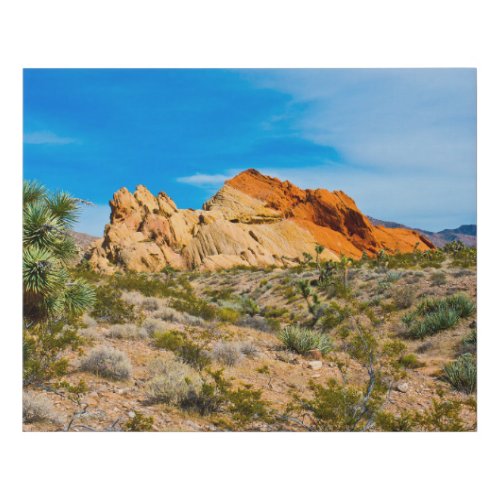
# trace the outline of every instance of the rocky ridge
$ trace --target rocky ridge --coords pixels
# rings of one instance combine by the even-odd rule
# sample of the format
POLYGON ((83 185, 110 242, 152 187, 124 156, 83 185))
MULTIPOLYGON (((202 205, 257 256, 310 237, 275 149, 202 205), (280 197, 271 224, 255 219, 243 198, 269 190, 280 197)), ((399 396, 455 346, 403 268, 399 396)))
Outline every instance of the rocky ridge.
POLYGON ((111 273, 120 269, 142 272, 157 272, 168 266, 178 269, 212 270, 239 266, 285 266, 297 264, 305 252, 314 255, 315 246, 319 244, 326 248, 321 257, 327 260, 338 260, 340 255, 359 259, 364 251, 371 256, 383 249, 389 252, 411 252, 417 244, 420 251, 434 248, 432 242, 414 230, 377 226, 361 213, 352 199, 341 191, 328 191, 324 189, 304 190, 288 182, 263 175, 251 168, 229 180, 200 210, 178 209, 173 200, 162 191, 156 197, 140 184, 132 195, 126 188, 119 189, 110 201, 111 211, 110 223, 105 227, 104 237, 94 242, 87 254, 90 265, 100 272, 111 273))

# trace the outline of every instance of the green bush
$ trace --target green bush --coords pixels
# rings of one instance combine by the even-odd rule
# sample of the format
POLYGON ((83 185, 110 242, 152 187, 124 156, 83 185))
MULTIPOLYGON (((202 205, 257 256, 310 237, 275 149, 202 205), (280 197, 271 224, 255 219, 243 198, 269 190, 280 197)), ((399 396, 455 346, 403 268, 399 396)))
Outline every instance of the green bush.
POLYGON ((83 343, 84 339, 78 335, 78 324, 69 324, 65 321, 51 321, 49 322, 37 323, 23 331, 23 383, 26 385, 42 382, 44 380, 63 375, 67 372, 68 361, 63 355, 67 350, 77 351, 83 343))
POLYGON ((401 367, 409 369, 415 369, 420 367, 423 366, 423 363, 419 361, 416 355, 412 353, 408 353, 410 354, 405 354, 401 356, 398 360, 398 363, 401 367))
POLYGON ((218 320, 223 322, 230 323, 235 323, 239 320, 240 316, 240 312, 236 310, 227 307, 223 307, 218 309, 216 315, 218 320))
POLYGON ((110 285, 101 285, 96 290, 96 295, 94 307, 91 313, 92 317, 102 322, 115 323, 113 324, 132 322, 135 318, 134 309, 121 299, 121 294, 120 290, 110 285))
POLYGON ((137 412, 123 424, 123 430, 127 432, 148 432, 153 430, 154 419, 152 416, 148 417, 144 416, 142 413, 137 411, 137 412))
POLYGON ((216 318, 217 314, 217 307, 212 304, 210 304, 202 299, 192 296, 182 299, 174 300, 171 306, 176 310, 190 314, 190 315, 200 317, 206 320, 212 320, 216 318))
POLYGON ((411 338, 420 339, 451 327, 455 325, 459 320, 472 314, 475 310, 475 305, 466 295, 458 294, 443 299, 437 298, 428 298, 420 302, 415 311, 404 316, 402 320, 406 327, 406 335, 411 338))
POLYGON ((444 370, 445 376, 448 381, 456 390, 470 394, 476 390, 477 378, 477 366, 475 357, 469 353, 461 355, 458 359, 444 366, 444 370))
POLYGON ((326 354, 332 350, 332 346, 330 338, 328 335, 312 330, 294 325, 285 327, 280 333, 279 338, 287 348, 301 354, 305 354, 314 349, 318 349, 322 354, 326 354))
POLYGON ((158 333, 154 334, 154 343, 155 347, 175 352, 185 343, 185 336, 182 332, 174 330, 158 333))

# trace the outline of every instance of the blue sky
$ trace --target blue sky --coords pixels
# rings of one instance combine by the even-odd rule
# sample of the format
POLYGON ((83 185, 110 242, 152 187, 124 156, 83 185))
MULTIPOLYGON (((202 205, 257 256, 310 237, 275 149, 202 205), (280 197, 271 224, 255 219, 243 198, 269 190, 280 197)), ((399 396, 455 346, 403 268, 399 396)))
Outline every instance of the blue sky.
POLYGON ((24 177, 39 180, 53 190, 62 189, 96 204, 83 212, 77 230, 100 236, 109 217, 108 202, 114 192, 124 185, 132 191, 137 184, 144 184, 154 193, 165 190, 181 208, 197 208, 229 178, 243 169, 255 168, 264 173, 292 181, 303 188, 341 189, 354 198, 361 210, 372 216, 434 231, 476 222, 476 71, 471 69, 331 70, 51 70, 28 69, 24 73, 24 177))

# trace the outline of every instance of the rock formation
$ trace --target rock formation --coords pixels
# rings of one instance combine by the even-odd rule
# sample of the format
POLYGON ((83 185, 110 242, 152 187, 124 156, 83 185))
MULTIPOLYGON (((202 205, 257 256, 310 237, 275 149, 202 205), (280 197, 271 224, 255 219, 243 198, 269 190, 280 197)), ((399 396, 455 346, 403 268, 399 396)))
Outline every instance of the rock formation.
POLYGON ((324 189, 303 190, 288 182, 263 175, 252 169, 243 172, 227 182, 212 198, 205 203, 202 210, 178 209, 172 199, 162 192, 155 197, 143 186, 138 186, 133 195, 125 187, 117 191, 110 202, 111 210, 110 222, 105 228, 104 237, 96 241, 87 254, 91 266, 97 270, 110 273, 120 269, 157 272, 168 266, 178 269, 192 269, 211 270, 236 266, 292 265, 302 259, 304 251, 314 256, 316 244, 326 247, 320 258, 327 260, 338 260, 340 255, 359 258, 364 250, 371 257, 384 248, 388 252, 411 252, 417 243, 420 250, 432 249, 434 244, 414 230, 376 226, 361 213, 352 199, 341 191, 328 191, 324 189))

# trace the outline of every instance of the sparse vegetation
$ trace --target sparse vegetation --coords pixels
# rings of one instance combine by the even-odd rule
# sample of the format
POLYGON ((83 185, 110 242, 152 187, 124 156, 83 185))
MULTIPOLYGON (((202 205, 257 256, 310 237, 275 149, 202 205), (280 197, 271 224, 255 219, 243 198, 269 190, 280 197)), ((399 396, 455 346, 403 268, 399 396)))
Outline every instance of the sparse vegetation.
POLYGON ((132 371, 132 366, 127 356, 122 352, 113 348, 105 346, 98 346, 90 351, 86 357, 82 361, 80 365, 80 370, 90 372, 98 376, 119 380, 130 378, 132 371))

